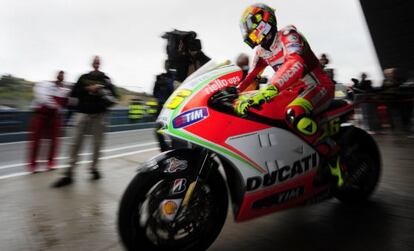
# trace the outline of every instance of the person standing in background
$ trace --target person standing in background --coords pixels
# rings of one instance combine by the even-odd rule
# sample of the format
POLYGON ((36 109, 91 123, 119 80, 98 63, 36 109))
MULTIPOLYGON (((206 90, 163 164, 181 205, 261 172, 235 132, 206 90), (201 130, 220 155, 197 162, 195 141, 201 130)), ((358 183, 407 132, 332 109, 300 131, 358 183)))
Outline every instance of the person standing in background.
POLYGON ((357 85, 355 87, 359 89, 368 92, 373 92, 372 81, 367 78, 367 74, 365 73, 361 73, 361 79, 357 85))
POLYGON ((202 47, 200 39, 192 39, 186 42, 186 46, 188 50, 188 57, 190 64, 189 64, 186 76, 187 77, 197 70, 209 61, 210 61, 210 59, 207 55, 206 56, 202 50, 202 47))
POLYGON ((360 81, 353 79, 354 83, 353 89, 355 94, 356 101, 361 103, 358 105, 361 107, 362 113, 363 122, 365 126, 370 134, 376 134, 381 133, 381 126, 378 114, 378 110, 377 103, 374 102, 372 94, 375 92, 372 86, 372 81, 368 79, 367 73, 361 73, 361 77, 360 81))
POLYGON ((29 160, 28 170, 33 173, 36 172, 37 166, 37 157, 39 150, 41 137, 45 134, 50 137, 50 143, 47 164, 48 170, 53 170, 55 165, 55 158, 58 146, 58 139, 62 122, 62 109, 67 105, 69 89, 64 87, 64 71, 59 71, 55 81, 49 82, 42 82, 36 83, 33 89, 34 95, 34 99, 32 104, 34 108, 34 111, 30 127, 29 160))
POLYGON ((383 85, 384 93, 391 97, 387 104, 387 108, 392 128, 395 134, 411 134, 411 120, 413 108, 412 100, 409 94, 404 89, 403 83, 407 81, 405 74, 402 69, 396 68, 388 68, 383 70, 384 76, 383 85))
MULTIPOLYGON (((200 68, 210 60, 210 59, 202 50, 201 40, 196 38, 197 34, 192 31, 184 31, 174 30, 171 32, 167 32, 161 37, 168 40, 166 49, 168 58, 165 65, 166 75, 161 74, 157 77, 157 81, 154 87, 153 94, 158 100, 160 104, 168 99, 165 94, 171 91, 170 81, 174 82, 173 89, 178 88, 181 83, 189 76, 200 68), (169 82, 166 84, 162 84, 166 90, 162 95, 161 102, 160 101, 161 94, 158 82, 159 79, 161 84, 161 82, 169 82)), ((156 136, 160 143, 160 147, 162 151, 170 149, 170 148, 166 142, 164 136, 159 133, 158 130, 163 125, 159 124, 156 130, 156 136)), ((175 139, 171 139, 171 147, 175 149, 188 147, 188 143, 175 139)))
MULTIPOLYGON (((201 40, 194 37, 189 36, 184 39, 182 44, 181 44, 183 48, 180 48, 180 50, 183 50, 188 63, 185 76, 184 80, 200 68, 210 60, 210 59, 202 50, 201 40)), ((177 139, 171 139, 171 147, 174 149, 184 148, 188 148, 188 143, 177 139)), ((180 84, 176 81, 175 82, 179 84, 175 87, 176 89, 180 84)))
MULTIPOLYGON (((168 60, 166 60, 164 65, 166 72, 156 76, 156 80, 154 84, 153 91, 153 96, 157 99, 158 107, 156 116, 158 116, 162 108, 167 100, 174 91, 174 84, 176 72, 175 69, 170 69, 170 65, 168 60)), ((170 147, 167 143, 165 138, 163 134, 159 133, 158 130, 163 126, 160 124, 158 124, 154 132, 159 144, 160 149, 162 152, 170 149, 170 147)))
POLYGON ((157 115, 159 114, 164 104, 173 92, 174 90, 174 83, 176 76, 176 70, 170 68, 169 60, 165 60, 164 67, 166 72, 160 74, 156 76, 156 80, 154 84, 153 91, 153 95, 157 100, 158 104, 158 108, 157 115))
POLYGON ((322 68, 324 71, 328 76, 334 84, 337 84, 335 80, 335 70, 333 68, 329 68, 328 65, 330 62, 329 57, 326 55, 328 54, 322 53, 319 59, 319 63, 321 64, 322 68))
POLYGON ((93 138, 93 159, 90 168, 91 175, 92 180, 100 179, 101 175, 97 167, 100 154, 100 150, 103 144, 105 125, 105 118, 109 107, 116 103, 117 94, 114 86, 111 82, 109 77, 99 70, 101 61, 99 56, 95 56, 92 63, 93 71, 81 76, 78 81, 74 86, 71 92, 70 97, 77 100, 76 108, 75 110, 79 113, 77 123, 75 127, 73 141, 70 151, 70 158, 69 167, 65 172, 63 177, 53 184, 54 187, 60 187, 68 185, 74 182, 72 178, 74 169, 78 160, 78 153, 82 145, 86 132, 91 131, 93 138))

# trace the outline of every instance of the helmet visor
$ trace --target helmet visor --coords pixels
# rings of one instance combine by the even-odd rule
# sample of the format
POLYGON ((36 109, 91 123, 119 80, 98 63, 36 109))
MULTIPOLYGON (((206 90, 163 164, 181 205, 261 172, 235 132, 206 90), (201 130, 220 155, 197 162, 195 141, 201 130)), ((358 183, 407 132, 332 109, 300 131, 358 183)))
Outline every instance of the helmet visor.
POLYGON ((252 15, 249 15, 243 19, 245 20, 240 22, 240 28, 244 42, 248 44, 249 46, 253 48, 259 44, 259 41, 257 41, 257 37, 255 35, 255 29, 257 26, 257 24, 253 23, 252 20, 252 15))

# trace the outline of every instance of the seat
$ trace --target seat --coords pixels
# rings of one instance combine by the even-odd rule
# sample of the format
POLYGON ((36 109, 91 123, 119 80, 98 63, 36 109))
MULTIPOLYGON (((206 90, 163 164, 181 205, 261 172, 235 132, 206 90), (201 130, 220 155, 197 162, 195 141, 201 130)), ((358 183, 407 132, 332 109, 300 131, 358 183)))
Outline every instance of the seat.
POLYGON ((334 110, 345 106, 349 104, 346 100, 342 99, 333 99, 330 104, 328 108, 327 107, 326 111, 334 110))
POLYGON ((328 108, 323 112, 320 115, 319 119, 320 123, 334 118, 343 116, 344 115, 350 114, 353 112, 354 108, 353 104, 343 99, 335 99, 333 100, 332 100, 328 108))

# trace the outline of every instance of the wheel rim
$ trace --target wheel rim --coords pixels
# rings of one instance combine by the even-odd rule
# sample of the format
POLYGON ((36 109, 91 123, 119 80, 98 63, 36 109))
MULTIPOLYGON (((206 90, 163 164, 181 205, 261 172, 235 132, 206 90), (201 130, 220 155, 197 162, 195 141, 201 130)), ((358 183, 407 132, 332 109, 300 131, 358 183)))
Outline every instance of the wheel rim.
POLYGON ((198 242, 209 227, 209 223, 214 211, 214 203, 210 188, 205 184, 198 184, 198 189, 196 189, 190 203, 186 210, 180 210, 175 218, 172 222, 168 222, 162 219, 159 204, 169 196, 171 183, 166 181, 160 181, 151 188, 147 194, 144 201, 139 203, 137 213, 134 222, 136 229, 141 229, 151 244, 155 246, 163 248, 184 247, 189 248, 198 242), (143 220, 143 215, 145 215, 143 220))

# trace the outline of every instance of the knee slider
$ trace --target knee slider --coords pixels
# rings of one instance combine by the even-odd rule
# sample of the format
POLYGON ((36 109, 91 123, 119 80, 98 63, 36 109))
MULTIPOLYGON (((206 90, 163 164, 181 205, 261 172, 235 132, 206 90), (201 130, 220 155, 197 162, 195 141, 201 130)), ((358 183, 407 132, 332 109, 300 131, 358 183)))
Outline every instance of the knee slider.
POLYGON ((296 126, 296 127, 299 131, 305 135, 309 136, 314 135, 317 131, 317 126, 316 122, 312 119, 308 117, 302 117, 298 122, 296 126))
POLYGON ((308 136, 314 135, 317 131, 317 125, 315 121, 309 117, 307 113, 303 107, 299 106, 290 106, 286 111, 286 118, 287 122, 295 128, 301 133, 308 136))

